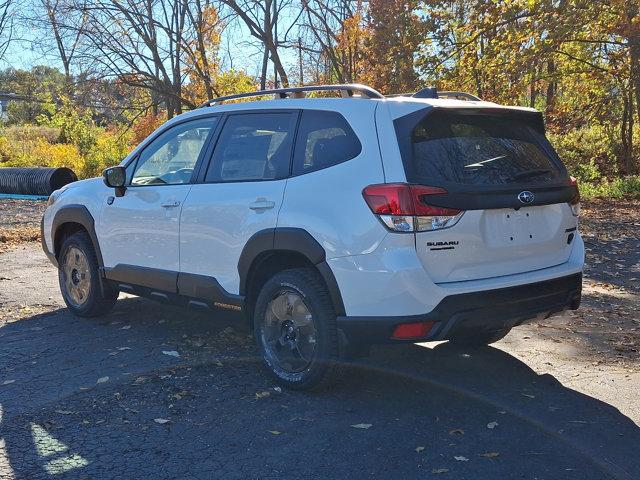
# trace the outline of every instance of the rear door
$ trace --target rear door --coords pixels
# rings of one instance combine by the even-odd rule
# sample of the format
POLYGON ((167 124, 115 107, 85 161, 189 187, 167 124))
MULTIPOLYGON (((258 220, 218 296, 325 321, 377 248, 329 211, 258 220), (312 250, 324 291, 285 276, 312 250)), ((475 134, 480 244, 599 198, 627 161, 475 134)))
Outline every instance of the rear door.
POLYGON ((280 110, 276 111, 255 111, 248 113, 233 113, 226 116, 214 149, 211 161, 199 182, 192 187, 182 209, 180 228, 180 272, 212 277, 229 293, 239 294, 238 262, 243 248, 251 236, 260 230, 275 228, 284 193, 286 179, 289 175, 294 133, 298 115, 297 111, 280 110))
MULTIPOLYGON (((464 211, 455 225, 416 233, 416 246, 421 262, 436 283, 470 280, 520 273, 550 267, 567 261, 571 251, 573 235, 577 222, 568 203, 576 194, 575 187, 571 185, 565 168, 544 135, 541 118, 534 112, 505 111, 434 109, 414 124, 403 150, 403 159, 407 180, 411 183, 443 188, 447 193, 420 197, 425 204, 464 211)), ((396 130, 402 135, 397 123, 396 130)))

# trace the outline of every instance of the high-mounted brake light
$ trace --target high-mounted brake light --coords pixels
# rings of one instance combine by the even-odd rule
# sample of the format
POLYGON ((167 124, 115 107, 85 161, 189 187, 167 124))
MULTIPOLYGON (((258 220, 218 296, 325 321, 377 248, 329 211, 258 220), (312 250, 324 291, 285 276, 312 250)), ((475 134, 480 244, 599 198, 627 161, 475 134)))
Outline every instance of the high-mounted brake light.
POLYGON ((571 176, 569 182, 570 186, 574 186, 576 189, 576 194, 569 202, 572 212, 575 217, 578 217, 580 213, 580 196, 578 184, 578 180, 575 177, 571 176))
POLYGON ((448 193, 444 188, 397 183, 395 184, 386 184, 370 185, 363 190, 363 197, 373 213, 377 216, 390 231, 403 232, 428 231, 451 227, 456 224, 464 212, 456 209, 447 208, 430 205, 428 197, 434 195, 443 195, 448 193))

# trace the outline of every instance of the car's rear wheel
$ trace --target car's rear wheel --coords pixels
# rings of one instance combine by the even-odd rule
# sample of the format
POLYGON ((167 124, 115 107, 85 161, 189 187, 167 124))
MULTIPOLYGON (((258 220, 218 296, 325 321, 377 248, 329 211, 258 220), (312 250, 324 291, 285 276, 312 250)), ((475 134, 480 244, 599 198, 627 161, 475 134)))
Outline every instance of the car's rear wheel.
POLYGON ((466 332, 464 335, 454 336, 449 340, 452 344, 469 347, 479 347, 488 345, 496 342, 502 339, 510 332, 511 328, 503 328, 505 329, 484 330, 473 332, 466 332))
POLYGON ((91 317, 106 314, 112 309, 117 299, 119 292, 110 285, 102 283, 99 277, 99 268, 94 248, 88 235, 84 232, 78 232, 65 239, 61 247, 58 262, 58 274, 60 287, 63 298, 67 306, 75 315, 83 317, 91 317))
POLYGON ((342 373, 342 357, 336 322, 336 316, 329 293, 317 273, 311 269, 293 269, 279 272, 265 283, 258 297, 254 311, 254 326, 255 338, 267 368, 271 375, 282 385, 288 388, 301 390, 324 388, 334 383, 342 373))

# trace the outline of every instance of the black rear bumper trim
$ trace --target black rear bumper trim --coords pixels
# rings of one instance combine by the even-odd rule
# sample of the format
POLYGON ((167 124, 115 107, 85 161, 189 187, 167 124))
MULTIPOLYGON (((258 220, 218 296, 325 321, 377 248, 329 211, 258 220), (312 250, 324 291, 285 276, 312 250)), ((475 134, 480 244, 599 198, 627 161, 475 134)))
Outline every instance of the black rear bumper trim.
POLYGON ((511 287, 446 296, 431 312, 421 315, 387 317, 341 316, 337 318, 338 326, 351 343, 376 343, 399 342, 391 337, 396 326, 403 323, 424 322, 434 322, 433 326, 425 338, 411 339, 412 342, 423 341, 444 340, 484 330, 494 330, 514 327, 528 321, 547 317, 565 310, 577 309, 580 303, 582 279, 582 274, 578 273, 554 279, 511 287))

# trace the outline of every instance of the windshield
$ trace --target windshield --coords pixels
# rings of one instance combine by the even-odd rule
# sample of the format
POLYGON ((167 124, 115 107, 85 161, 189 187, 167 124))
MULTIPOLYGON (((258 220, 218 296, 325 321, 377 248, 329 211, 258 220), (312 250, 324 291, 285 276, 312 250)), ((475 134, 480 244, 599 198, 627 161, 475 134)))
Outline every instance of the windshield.
POLYGON ((407 170, 408 181, 419 183, 432 183, 437 181, 470 185, 500 185, 516 183, 545 183, 552 182, 562 177, 563 173, 554 159, 556 155, 548 141, 536 128, 517 118, 486 114, 464 114, 438 111, 428 116, 415 127, 411 136, 412 154, 407 170))

